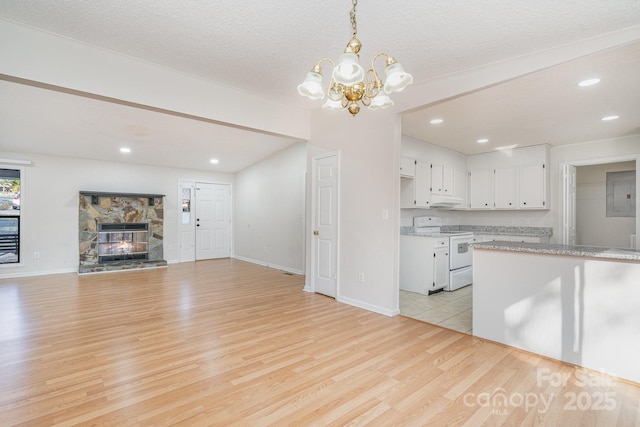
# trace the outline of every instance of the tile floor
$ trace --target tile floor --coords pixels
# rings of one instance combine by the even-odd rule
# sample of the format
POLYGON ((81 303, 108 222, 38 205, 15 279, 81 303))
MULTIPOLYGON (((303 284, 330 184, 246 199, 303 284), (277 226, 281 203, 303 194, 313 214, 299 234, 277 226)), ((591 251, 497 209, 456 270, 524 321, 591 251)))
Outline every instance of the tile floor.
POLYGON ((413 318, 465 333, 472 334, 472 284, 452 292, 444 291, 430 295, 426 295, 400 290, 400 313, 405 316, 413 318))

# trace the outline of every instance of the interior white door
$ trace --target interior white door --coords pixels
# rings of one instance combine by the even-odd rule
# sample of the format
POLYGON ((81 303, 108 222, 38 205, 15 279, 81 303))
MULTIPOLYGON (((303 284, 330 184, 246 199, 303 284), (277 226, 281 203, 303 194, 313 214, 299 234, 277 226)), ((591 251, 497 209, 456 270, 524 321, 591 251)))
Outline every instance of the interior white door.
POLYGON ((230 186, 226 184, 196 183, 195 199, 196 211, 196 260, 219 258, 225 258, 230 256, 230 186))
POLYGON ((564 164, 563 167, 563 182, 564 186, 563 191, 563 228, 562 232, 563 240, 563 244, 572 245, 576 244, 576 170, 576 166, 568 164, 564 164))
POLYGON ((313 222, 312 249, 312 285, 315 292, 330 296, 335 298, 337 294, 338 249, 338 212, 339 170, 337 153, 327 156, 314 158, 313 162, 312 201, 313 222))

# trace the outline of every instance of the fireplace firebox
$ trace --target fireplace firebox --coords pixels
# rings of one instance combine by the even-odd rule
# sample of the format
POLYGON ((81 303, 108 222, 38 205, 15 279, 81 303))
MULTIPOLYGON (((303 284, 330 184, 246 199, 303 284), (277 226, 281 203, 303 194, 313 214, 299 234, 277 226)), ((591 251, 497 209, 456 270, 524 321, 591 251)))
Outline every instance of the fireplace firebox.
POLYGON ((149 236, 148 223, 99 223, 97 228, 98 234, 98 263, 107 263, 117 261, 140 260, 147 260, 149 256, 149 236))

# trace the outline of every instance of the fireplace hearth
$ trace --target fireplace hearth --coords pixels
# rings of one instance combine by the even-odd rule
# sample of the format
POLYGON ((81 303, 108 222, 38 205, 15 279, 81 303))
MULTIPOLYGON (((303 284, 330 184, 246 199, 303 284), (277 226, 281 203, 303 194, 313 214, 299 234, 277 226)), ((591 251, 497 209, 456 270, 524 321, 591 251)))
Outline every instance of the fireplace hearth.
POLYGON ((81 191, 79 201, 79 274, 166 266, 167 262, 163 258, 163 194, 113 193, 81 191))

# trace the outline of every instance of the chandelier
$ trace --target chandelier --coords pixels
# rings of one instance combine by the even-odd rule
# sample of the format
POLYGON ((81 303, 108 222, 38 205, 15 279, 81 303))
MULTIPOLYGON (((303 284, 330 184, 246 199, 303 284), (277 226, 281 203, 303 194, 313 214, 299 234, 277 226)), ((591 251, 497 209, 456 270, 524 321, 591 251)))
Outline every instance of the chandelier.
POLYGON ((305 96, 313 100, 323 99, 325 94, 322 84, 322 69, 320 65, 324 62, 329 62, 333 67, 333 71, 327 94, 327 100, 322 108, 334 110, 340 110, 347 109, 354 117, 360 110, 360 103, 370 109, 386 108, 393 105, 393 101, 389 98, 388 94, 401 91, 413 81, 411 74, 405 72, 401 64, 388 54, 383 52, 376 54, 371 61, 371 67, 366 73, 359 63, 359 52, 362 46, 361 42, 357 38, 356 10, 357 0, 352 0, 353 7, 350 13, 350 20, 353 31, 352 36, 343 53, 339 58, 337 65, 330 59, 324 58, 317 62, 307 74, 303 82, 297 88, 300 95, 305 96), (387 80, 383 83, 375 69, 375 61, 382 56, 386 58, 385 76, 387 80))

